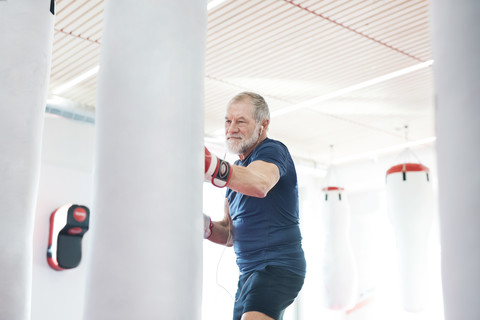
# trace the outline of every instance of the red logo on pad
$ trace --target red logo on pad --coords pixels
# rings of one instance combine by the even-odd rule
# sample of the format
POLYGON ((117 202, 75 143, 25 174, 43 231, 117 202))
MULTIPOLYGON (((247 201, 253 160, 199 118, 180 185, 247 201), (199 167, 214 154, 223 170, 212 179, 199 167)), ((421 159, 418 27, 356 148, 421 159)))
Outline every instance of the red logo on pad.
POLYGON ((78 207, 74 209, 73 214, 74 219, 79 222, 83 222, 86 218, 87 217, 87 213, 85 209, 81 207, 78 207))
POLYGON ((67 232, 72 235, 74 235, 81 234, 83 230, 82 228, 78 227, 72 227, 74 228, 70 228, 67 232))

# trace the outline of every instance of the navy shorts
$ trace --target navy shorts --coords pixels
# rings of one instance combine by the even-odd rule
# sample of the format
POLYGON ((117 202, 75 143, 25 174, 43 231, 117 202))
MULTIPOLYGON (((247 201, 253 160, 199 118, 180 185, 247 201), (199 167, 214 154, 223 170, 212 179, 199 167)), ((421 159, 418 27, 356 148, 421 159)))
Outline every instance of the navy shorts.
POLYGON ((236 294, 234 307, 233 320, 240 320, 244 312, 255 311, 263 313, 274 319, 279 320, 283 319, 283 312, 296 298, 304 283, 304 277, 296 274, 280 267, 267 266, 265 269, 255 271, 245 274, 240 275, 236 294))

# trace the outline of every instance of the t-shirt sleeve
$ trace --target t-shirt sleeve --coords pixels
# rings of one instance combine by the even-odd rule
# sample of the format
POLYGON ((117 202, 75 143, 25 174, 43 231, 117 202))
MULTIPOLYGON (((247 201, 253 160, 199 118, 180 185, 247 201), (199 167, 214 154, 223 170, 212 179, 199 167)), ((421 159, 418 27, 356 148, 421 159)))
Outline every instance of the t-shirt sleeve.
POLYGON ((259 146, 255 151, 255 155, 253 161, 257 160, 261 160, 266 162, 275 164, 278 168, 281 177, 286 174, 287 167, 288 151, 284 145, 279 143, 268 142, 270 143, 265 143, 259 146))

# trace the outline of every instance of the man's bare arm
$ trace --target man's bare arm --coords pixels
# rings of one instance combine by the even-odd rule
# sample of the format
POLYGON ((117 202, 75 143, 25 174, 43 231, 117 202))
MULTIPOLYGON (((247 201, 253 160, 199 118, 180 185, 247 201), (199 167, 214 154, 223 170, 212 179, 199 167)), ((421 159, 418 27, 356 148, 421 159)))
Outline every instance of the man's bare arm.
POLYGON ((212 234, 208 239, 213 242, 219 244, 226 245, 230 247, 233 245, 232 222, 229 211, 229 206, 228 199, 225 199, 224 206, 224 219, 220 221, 213 221, 212 234))
POLYGON ((259 160, 252 162, 249 166, 245 167, 232 165, 232 175, 228 184, 228 187, 233 190, 246 195, 255 197, 264 198, 280 179, 280 175, 278 167, 274 164, 259 160))

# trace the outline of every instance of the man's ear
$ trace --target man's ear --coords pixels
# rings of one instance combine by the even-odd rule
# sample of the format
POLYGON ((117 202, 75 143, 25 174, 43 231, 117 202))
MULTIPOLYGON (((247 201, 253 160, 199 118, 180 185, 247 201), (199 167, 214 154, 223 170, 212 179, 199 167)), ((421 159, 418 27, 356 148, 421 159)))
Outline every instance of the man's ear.
POLYGON ((262 124, 263 131, 264 130, 266 130, 268 126, 269 122, 269 120, 267 119, 265 119, 262 124))

